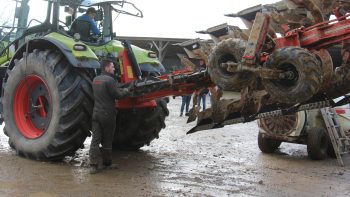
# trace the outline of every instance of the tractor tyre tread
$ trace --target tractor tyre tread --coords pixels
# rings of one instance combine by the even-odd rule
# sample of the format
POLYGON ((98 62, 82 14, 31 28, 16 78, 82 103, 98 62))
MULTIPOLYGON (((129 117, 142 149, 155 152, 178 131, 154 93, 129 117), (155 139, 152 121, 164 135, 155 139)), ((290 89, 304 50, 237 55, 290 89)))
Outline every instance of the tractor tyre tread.
POLYGON ((81 69, 74 68, 60 52, 53 50, 38 50, 36 49, 16 62, 8 77, 7 82, 4 86, 4 96, 3 103, 5 107, 4 112, 5 127, 4 131, 9 137, 9 144, 16 150, 17 154, 34 160, 55 161, 63 159, 66 155, 73 155, 83 144, 87 136, 90 135, 92 110, 93 106, 91 81, 93 74, 81 69), (24 77, 31 74, 40 75, 48 85, 52 100, 51 106, 53 111, 48 128, 41 137, 33 139, 28 139, 22 135, 16 125, 14 118, 14 113, 12 108, 14 95, 17 86, 16 80, 20 80, 24 77))
POLYGON ((327 156, 327 152, 329 144, 329 142, 325 129, 321 128, 315 128, 317 127, 309 129, 307 139, 307 148, 308 156, 313 160, 324 160, 327 156))
POLYGON ((282 142, 278 140, 271 139, 263 137, 263 135, 264 134, 260 133, 258 135, 258 146, 260 150, 264 153, 272 153, 280 146, 282 142))
POLYGON ((237 63, 241 61, 242 58, 247 45, 247 41, 241 39, 237 39, 229 38, 231 39, 224 40, 217 44, 213 49, 209 57, 208 71, 211 79, 216 85, 220 87, 224 90, 231 91, 239 91, 251 83, 254 75, 249 72, 243 72, 231 73, 224 71, 221 67, 221 63, 225 63, 227 61, 233 61, 237 63))
POLYGON ((277 80, 263 79, 262 82, 265 88, 274 100, 282 103, 291 104, 307 101, 318 92, 322 83, 322 74, 321 67, 316 57, 307 50, 302 48, 296 47, 286 47, 277 50, 270 55, 265 65, 267 68, 274 69, 284 69, 282 68, 278 67, 287 63, 294 65, 296 70, 298 74, 298 78, 293 85, 283 85, 281 81, 277 80))
POLYGON ((147 109, 134 109, 122 110, 118 111, 117 120, 117 127, 113 143, 113 148, 119 150, 131 151, 135 151, 139 149, 145 145, 149 145, 151 141, 159 137, 159 133, 161 129, 165 128, 165 118, 169 115, 169 111, 167 107, 167 102, 163 99, 157 99, 157 108, 147 109))

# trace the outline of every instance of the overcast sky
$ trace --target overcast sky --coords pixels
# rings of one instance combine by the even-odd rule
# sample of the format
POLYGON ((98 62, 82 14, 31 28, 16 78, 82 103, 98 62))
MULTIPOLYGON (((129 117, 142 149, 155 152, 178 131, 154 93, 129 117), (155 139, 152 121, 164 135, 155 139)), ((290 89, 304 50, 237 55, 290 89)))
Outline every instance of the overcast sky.
POLYGON ((225 0, 143 0, 132 0, 143 12, 145 18, 136 18, 124 15, 119 17, 116 21, 117 35, 124 36, 166 37, 177 38, 191 38, 204 37, 200 34, 195 33, 195 31, 204 30, 210 27, 224 23, 227 23, 231 25, 243 25, 239 19, 235 19, 231 17, 225 17, 224 14, 234 13, 246 8, 257 5, 262 3, 267 4, 277 2, 276 0, 225 0))
MULTIPOLYGON (((264 4, 274 3, 277 0, 241 0, 207 0, 203 1, 199 0, 128 0, 133 3, 142 11, 144 16, 143 18, 139 18, 126 15, 120 15, 115 21, 114 28, 118 36, 158 37, 179 38, 195 38, 199 37, 204 38, 208 38, 208 36, 195 33, 195 31, 204 30, 210 27, 224 23, 227 23, 231 25, 243 26, 239 19, 224 16, 224 14, 235 13, 243 9, 263 3, 264 4)), ((43 1, 41 0, 30 0, 31 10, 30 18, 40 19, 46 17, 46 8, 42 5, 43 1)), ((4 20, 12 9, 14 1, 6 0, 0 0, 0 5, 8 5, 12 1, 12 6, 6 6, 6 9, 3 8, 0 19, 4 20)))

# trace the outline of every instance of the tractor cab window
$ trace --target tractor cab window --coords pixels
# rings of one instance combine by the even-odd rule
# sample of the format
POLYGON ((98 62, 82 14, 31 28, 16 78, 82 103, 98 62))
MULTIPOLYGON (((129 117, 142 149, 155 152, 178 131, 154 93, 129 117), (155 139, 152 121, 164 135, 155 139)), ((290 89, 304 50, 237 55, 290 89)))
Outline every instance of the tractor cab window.
POLYGON ((59 24, 59 29, 64 31, 68 32, 72 23, 74 12, 75 14, 74 9, 73 9, 68 6, 62 6, 60 7, 59 24))
MULTIPOLYGON (((28 22, 27 27, 31 27, 39 25, 45 22, 45 20, 47 16, 47 12, 48 2, 46 1, 29 1, 28 4, 28 22), (41 10, 43 11, 38 11, 41 10)), ((18 22, 20 22, 20 20, 25 20, 25 17, 23 17, 22 19, 21 14, 17 14, 19 17, 18 22)))

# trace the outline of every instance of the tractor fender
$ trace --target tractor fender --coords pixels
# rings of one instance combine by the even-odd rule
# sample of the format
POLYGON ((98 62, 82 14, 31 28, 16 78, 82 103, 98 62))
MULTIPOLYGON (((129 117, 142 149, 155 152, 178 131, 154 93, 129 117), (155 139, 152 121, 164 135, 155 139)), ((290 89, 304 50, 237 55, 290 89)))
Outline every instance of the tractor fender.
POLYGON ((100 68, 100 64, 99 64, 98 60, 94 59, 83 58, 79 59, 74 56, 72 50, 62 43, 57 40, 54 39, 49 37, 40 37, 42 38, 33 39, 28 41, 21 46, 15 53, 9 64, 9 69, 12 69, 14 66, 14 60, 23 58, 23 53, 26 52, 30 53, 31 52, 35 49, 43 50, 48 49, 55 49, 61 51, 62 53, 73 67, 82 68, 87 68, 96 69, 100 68))

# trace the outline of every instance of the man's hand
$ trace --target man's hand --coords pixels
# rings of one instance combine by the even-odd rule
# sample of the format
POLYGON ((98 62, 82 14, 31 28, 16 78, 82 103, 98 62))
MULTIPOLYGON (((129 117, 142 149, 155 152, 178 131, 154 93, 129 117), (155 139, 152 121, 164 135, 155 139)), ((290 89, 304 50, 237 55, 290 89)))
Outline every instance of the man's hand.
POLYGON ((126 88, 130 91, 134 91, 135 88, 137 84, 137 80, 136 80, 134 81, 133 81, 126 86, 126 88))

